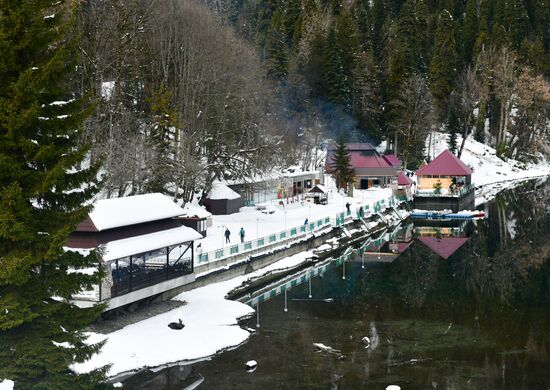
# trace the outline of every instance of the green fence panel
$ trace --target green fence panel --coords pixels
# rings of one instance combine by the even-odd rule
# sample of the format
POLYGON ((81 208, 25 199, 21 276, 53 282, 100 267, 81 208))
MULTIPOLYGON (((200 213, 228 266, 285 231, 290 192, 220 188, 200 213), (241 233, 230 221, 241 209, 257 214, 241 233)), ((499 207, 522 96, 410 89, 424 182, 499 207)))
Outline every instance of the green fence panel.
POLYGON ((286 237, 286 232, 281 232, 280 235, 280 239, 285 239, 286 237))
POLYGON ((235 254, 239 252, 239 248, 238 245, 233 245, 235 246, 230 247, 230 254, 235 254))
POLYGON ((309 230, 311 230, 309 231, 314 230, 315 226, 315 223, 310 223, 309 226, 309 230))
POLYGON ((257 242, 257 246, 263 246, 264 244, 264 238, 260 238, 262 239, 258 239, 257 242))
POLYGON ((323 225, 323 221, 322 220, 318 220, 320 221, 317 221, 317 226, 319 227, 323 225))
POLYGON ((269 242, 271 243, 276 241, 277 240, 276 235, 272 235, 270 236, 269 237, 269 242))
POLYGON ((252 242, 248 241, 250 242, 246 242, 244 245, 244 249, 247 250, 251 250, 252 248, 252 242))
POLYGON ((290 235, 293 236, 297 235, 297 228, 292 228, 290 232, 290 235))
POLYGON ((223 257, 224 253, 224 250, 222 249, 218 249, 220 250, 216 250, 215 254, 215 258, 218 259, 222 257, 223 257))
POLYGON ((306 232, 307 225, 306 227, 306 225, 302 225, 300 228, 300 232, 306 232))
POLYGON ((331 218, 327 217, 325 219, 325 224, 330 224, 330 219, 331 218))

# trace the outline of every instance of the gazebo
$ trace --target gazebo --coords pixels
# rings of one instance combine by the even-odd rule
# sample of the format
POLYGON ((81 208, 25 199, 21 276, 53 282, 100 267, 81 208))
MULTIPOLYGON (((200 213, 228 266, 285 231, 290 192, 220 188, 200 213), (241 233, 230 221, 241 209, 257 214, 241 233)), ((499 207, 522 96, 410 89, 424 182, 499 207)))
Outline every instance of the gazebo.
POLYGON ((328 202, 328 192, 327 188, 323 185, 319 184, 317 184, 310 191, 309 190, 308 197, 313 198, 314 204, 327 204, 328 202))
POLYGON ((455 212, 469 207, 473 207, 474 199, 474 187, 471 180, 472 170, 452 153, 448 150, 445 150, 428 164, 423 166, 416 171, 417 181, 417 186, 414 196, 415 207, 420 209, 435 210, 451 209, 455 212))

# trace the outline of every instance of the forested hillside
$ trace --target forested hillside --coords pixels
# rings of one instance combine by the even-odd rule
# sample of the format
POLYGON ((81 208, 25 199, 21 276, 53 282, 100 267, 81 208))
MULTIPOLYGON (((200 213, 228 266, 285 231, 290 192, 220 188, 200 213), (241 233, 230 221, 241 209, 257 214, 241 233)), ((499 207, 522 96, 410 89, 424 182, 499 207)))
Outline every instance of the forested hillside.
POLYGON ((324 139, 343 134, 348 141, 387 141, 387 147, 396 151, 408 168, 415 168, 425 156, 425 145, 432 130, 450 132, 449 147, 459 155, 463 146, 457 143, 457 134, 467 135, 495 147, 500 155, 530 161, 550 152, 549 118, 550 114, 550 0, 368 0, 349 1, 295 0, 177 0, 155 1, 133 0, 83 1, 79 20, 81 35, 78 90, 96 97, 96 110, 87 124, 85 141, 92 144, 92 160, 104 162, 104 196, 159 191, 170 192, 187 202, 198 189, 207 191, 214 178, 238 178, 297 163, 311 169, 311 151, 324 139))
POLYGON ((231 27, 221 25, 204 4, 191 1, 162 1, 109 0, 83 2, 80 18, 82 36, 80 49, 81 77, 77 84, 83 93, 90 93, 96 97, 97 105, 94 114, 87 124, 85 142, 92 144, 92 161, 102 160, 105 196, 112 197, 153 191, 170 192, 180 199, 190 200, 195 190, 207 190, 214 178, 236 178, 257 173, 274 166, 283 165, 281 149, 286 149, 285 156, 293 162, 294 140, 286 137, 271 88, 253 47, 237 37, 231 27))
MULTIPOLYGON (((221 1, 210 0, 210 6, 223 22, 234 25, 242 36, 256 45, 267 68, 267 74, 279 87, 278 93, 284 96, 289 109, 303 116, 304 112, 340 117, 345 123, 331 123, 330 132, 351 131, 346 114, 352 116, 360 133, 375 141, 386 139, 397 146, 398 154, 408 163, 416 164, 422 157, 425 138, 430 129, 445 129, 451 133, 471 134, 478 140, 495 146, 502 157, 530 158, 540 152, 548 153, 548 124, 550 101, 548 78, 550 74, 550 0, 373 0, 341 1, 303 0, 221 1)), ((461 148, 453 135, 450 142, 452 148, 461 148)))

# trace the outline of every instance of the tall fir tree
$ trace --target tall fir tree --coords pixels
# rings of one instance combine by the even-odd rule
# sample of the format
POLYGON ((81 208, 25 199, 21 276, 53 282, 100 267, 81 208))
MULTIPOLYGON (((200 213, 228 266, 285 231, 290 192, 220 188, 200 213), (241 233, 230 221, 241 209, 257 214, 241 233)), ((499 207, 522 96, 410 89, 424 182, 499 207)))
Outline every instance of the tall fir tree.
POLYGON ((302 10, 302 0, 287 0, 285 3, 284 24, 287 37, 287 43, 290 48, 294 46, 300 41, 302 10))
POLYGON ((353 111, 354 115, 358 120, 360 126, 369 137, 369 139, 382 140, 381 120, 382 108, 380 77, 380 71, 374 61, 374 54, 362 53, 359 57, 355 69, 353 95, 353 111))
POLYGON ((347 189, 348 185, 353 182, 354 177, 354 173, 351 164, 351 155, 347 149, 343 135, 340 135, 337 140, 336 147, 332 160, 331 164, 332 172, 336 179, 338 189, 342 188, 347 189))
POLYGON ((334 103, 346 107, 349 103, 350 92, 348 89, 348 84, 344 70, 344 64, 342 60, 341 49, 337 37, 336 27, 333 24, 329 30, 326 44, 323 49, 323 83, 327 98, 334 103))
POLYGON ((463 26, 463 37, 464 43, 463 58, 463 62, 467 64, 471 63, 474 54, 474 50, 476 38, 478 34, 478 23, 477 0, 467 0, 463 26))
POLYGON ((256 26, 255 27, 255 35, 258 47, 263 49, 266 45, 267 35, 269 30, 272 23, 273 16, 277 10, 279 10, 281 6, 281 2, 278 0, 262 0, 258 3, 257 10, 257 15, 255 19, 256 26))
POLYGON ((266 50, 267 73, 270 78, 276 81, 284 81, 288 73, 288 50, 285 30, 284 25, 283 13, 277 9, 273 15, 266 39, 266 50))
POLYGON ((346 9, 341 11, 336 20, 337 31, 336 36, 336 44, 342 66, 342 80, 343 88, 340 92, 341 96, 340 100, 343 102, 345 110, 350 111, 351 107, 353 82, 353 74, 357 58, 358 51, 358 47, 355 24, 353 17, 349 9, 346 9))
POLYGON ((68 90, 68 79, 74 69, 75 48, 74 27, 76 2, 43 0, 26 1, 12 0, 0 2, 0 147, 0 346, 0 378, 9 378, 15 381, 17 389, 93 389, 104 380, 105 369, 78 376, 71 368, 72 364, 85 361, 100 349, 99 344, 87 345, 82 330, 101 312, 101 307, 81 309, 68 302, 70 296, 99 282, 99 273, 88 275, 77 270, 97 266, 95 254, 86 256, 62 249, 68 236, 78 223, 84 219, 90 208, 81 206, 98 191, 93 182, 98 168, 80 168, 87 151, 78 144, 83 122, 92 109, 87 99, 73 96, 68 90))
POLYGON ((456 108, 454 104, 450 104, 448 110, 447 118, 446 123, 446 128, 448 135, 448 147, 451 152, 456 155, 458 150, 458 135, 462 133, 462 130, 458 113, 456 108))
POLYGON ((454 35, 453 19, 451 15, 447 10, 443 10, 439 16, 434 44, 434 51, 429 70, 430 89, 434 98, 440 119, 445 118, 448 105, 448 100, 454 88, 457 74, 457 59, 454 35))

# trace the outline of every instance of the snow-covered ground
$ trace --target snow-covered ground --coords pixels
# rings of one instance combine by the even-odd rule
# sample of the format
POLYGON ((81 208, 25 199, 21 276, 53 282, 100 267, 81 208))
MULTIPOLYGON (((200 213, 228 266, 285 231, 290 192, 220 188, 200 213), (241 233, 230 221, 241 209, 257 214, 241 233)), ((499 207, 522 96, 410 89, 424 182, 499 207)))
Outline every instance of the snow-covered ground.
MULTIPOLYGON (((550 175, 550 164, 547 160, 537 164, 524 164, 512 159, 505 161, 497 157, 495 149, 476 141, 472 138, 468 138, 463 152, 461 158, 463 162, 473 168, 472 181, 476 187, 476 205, 482 204, 492 199, 498 192, 512 187, 524 180, 550 175)), ((447 140, 448 135, 443 133, 433 133, 432 140, 432 146, 429 152, 432 159, 448 147, 447 140)), ((463 141, 460 136, 458 140, 458 146, 463 141)))
POLYGON ((0 382, 0 390, 13 390, 14 386, 14 382, 11 380, 9 380, 5 379, 0 382))
POLYGON ((245 231, 245 240, 252 240, 295 227, 303 225, 306 219, 310 222, 326 217, 335 218, 336 214, 345 211, 345 204, 349 202, 353 213, 360 204, 368 204, 371 211, 374 203, 381 199, 386 199, 392 196, 392 191, 388 188, 374 188, 367 190, 355 190, 353 198, 340 195, 332 183, 328 183, 329 193, 328 205, 320 205, 305 201, 300 201, 279 206, 278 201, 267 203, 267 209, 273 212, 272 214, 262 212, 253 207, 242 208, 240 212, 228 215, 213 215, 213 225, 207 231, 206 237, 195 242, 200 243, 204 252, 209 252, 226 246, 224 236, 224 232, 227 227, 231 233, 231 245, 240 241, 238 233, 242 226, 245 231))
POLYGON ((76 372, 86 372, 109 363, 113 364, 108 373, 111 376, 145 367, 153 367, 184 360, 193 360, 208 357, 221 351, 235 347, 247 340, 251 333, 237 325, 238 318, 254 314, 254 309, 242 303, 225 299, 225 295, 231 290, 250 278, 259 276, 273 270, 288 268, 304 262, 308 257, 312 256, 312 252, 302 252, 293 256, 288 257, 258 271, 223 282, 213 284, 182 293, 173 299, 187 302, 183 306, 128 326, 106 335, 95 333, 89 333, 89 342, 97 342, 105 339, 107 340, 101 352, 85 363, 74 366, 76 372), (181 330, 173 330, 168 327, 169 322, 178 322, 180 318, 186 326, 181 330))

